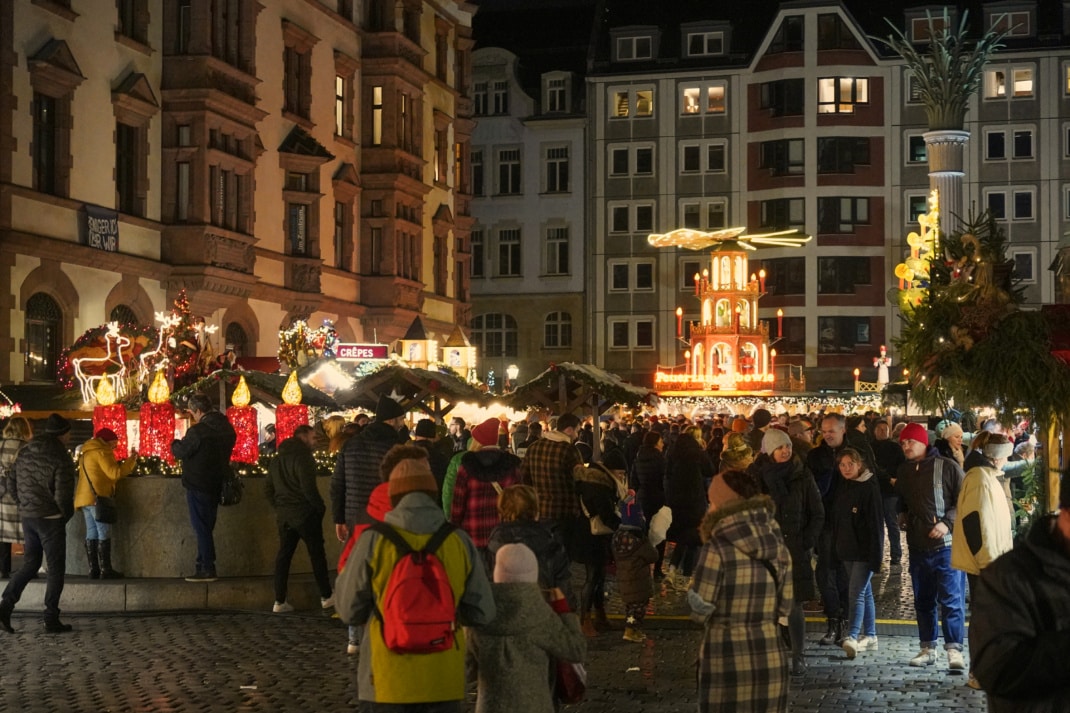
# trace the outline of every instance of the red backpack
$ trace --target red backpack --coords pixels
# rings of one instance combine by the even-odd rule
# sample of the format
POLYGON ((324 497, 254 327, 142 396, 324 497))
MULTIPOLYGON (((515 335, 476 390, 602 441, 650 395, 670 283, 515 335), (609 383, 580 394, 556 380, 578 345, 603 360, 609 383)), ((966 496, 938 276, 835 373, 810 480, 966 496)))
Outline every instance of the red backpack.
POLYGON ((370 527, 392 543, 400 553, 388 580, 380 616, 385 644, 392 652, 405 654, 442 652, 454 646, 454 634, 456 627, 456 603, 446 570, 436 551, 456 528, 447 521, 431 537, 422 549, 414 550, 391 525, 381 522, 370 527))

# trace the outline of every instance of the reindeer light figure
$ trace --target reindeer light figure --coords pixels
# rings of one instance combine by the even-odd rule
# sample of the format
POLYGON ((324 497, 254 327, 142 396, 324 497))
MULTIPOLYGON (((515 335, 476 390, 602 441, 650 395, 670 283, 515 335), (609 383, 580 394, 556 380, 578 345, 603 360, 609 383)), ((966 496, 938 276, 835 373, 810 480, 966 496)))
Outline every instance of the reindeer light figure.
POLYGON ((131 342, 129 338, 119 333, 119 326, 117 320, 106 324, 105 344, 106 354, 102 357, 84 357, 72 360, 72 365, 75 376, 79 381, 81 393, 84 403, 91 403, 95 398, 96 385, 103 379, 108 379, 117 395, 125 394, 125 386, 123 382, 125 375, 125 366, 121 361, 121 352, 124 347, 129 346, 131 342), (117 365, 121 368, 118 374, 107 374, 108 365, 117 365), (101 374, 88 373, 87 368, 92 370, 99 369, 101 374), (113 345, 118 348, 113 356, 113 345))
POLYGON ((180 321, 180 317, 176 315, 162 312, 155 312, 155 320, 161 323, 158 332, 158 339, 155 349, 142 351, 139 356, 138 383, 148 383, 150 372, 162 367, 166 362, 166 356, 157 363, 157 358, 170 337, 174 328, 180 321))

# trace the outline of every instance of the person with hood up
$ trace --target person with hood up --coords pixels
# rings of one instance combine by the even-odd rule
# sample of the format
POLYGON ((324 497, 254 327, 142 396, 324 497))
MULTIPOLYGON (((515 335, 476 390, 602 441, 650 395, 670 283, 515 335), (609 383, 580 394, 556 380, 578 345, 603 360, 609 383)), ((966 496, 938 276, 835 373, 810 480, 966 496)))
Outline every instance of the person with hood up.
POLYGON ((647 638, 641 629, 647 607, 653 594, 653 583, 649 566, 657 561, 658 553, 647 537, 647 527, 643 512, 632 493, 621 505, 621 524, 613 535, 611 543, 616 569, 617 588, 625 607, 625 628, 623 640, 633 642, 642 642, 647 638))
POLYGON ((793 599, 791 560, 775 518, 775 505, 770 497, 761 495, 758 483, 744 471, 730 470, 714 476, 707 495, 711 506, 700 527, 703 543, 688 600, 694 615, 704 621, 704 633, 698 657, 698 713, 716 713, 720 711, 785 712, 787 705, 788 660, 778 629, 778 620, 788 617, 793 599))
POLYGON ((118 445, 118 435, 109 428, 100 428, 94 437, 83 444, 79 461, 79 474, 75 492, 74 509, 81 509, 86 523, 86 536, 85 545, 91 579, 111 579, 122 578, 123 574, 112 567, 111 532, 114 525, 97 521, 96 501, 98 497, 114 497, 118 481, 132 473, 137 463, 137 451, 132 449, 129 455, 120 464, 113 453, 118 445))
POLYGON ((747 471, 757 480, 763 493, 771 497, 776 507, 775 516, 791 558, 793 577, 794 600, 788 619, 792 655, 791 672, 793 676, 801 676, 805 671, 803 656, 805 645, 805 619, 802 603, 813 598, 815 594, 812 553, 824 525, 825 513, 819 490, 802 459, 794 454, 792 439, 785 432, 771 428, 762 439, 762 451, 747 471))
MULTIPOLYGON (((659 431, 650 430, 643 437, 642 444, 638 449, 631 472, 636 492, 636 498, 643 513, 653 517, 665 504, 665 486, 666 460, 664 454, 664 441, 659 431)), ((657 546, 658 558, 654 568, 654 577, 659 580, 663 577, 662 566, 666 544, 664 540, 657 546)))
POLYGON ((876 650, 878 645, 876 632, 875 607, 871 581, 873 573, 879 571, 883 555, 883 504, 877 479, 866 466, 861 454, 849 447, 839 451, 836 458, 837 467, 845 482, 838 487, 834 502, 832 516, 833 539, 836 556, 847 568, 849 582, 848 589, 848 629, 846 637, 841 645, 848 659, 853 659, 859 651, 876 650), (864 627, 864 636, 860 636, 864 627))
POLYGON ((502 546, 497 553, 491 587, 497 612, 493 621, 477 630, 473 635, 470 644, 478 664, 478 686, 475 713, 553 713, 555 709, 550 674, 556 661, 581 663, 586 655, 586 643, 576 614, 569 611, 567 599, 559 588, 550 589, 546 598, 539 586, 539 566, 535 554, 523 543, 510 543, 502 546))
POLYGON ((676 544, 670 558, 670 568, 674 588, 684 591, 692 573, 697 552, 701 544, 698 529, 706 510, 705 490, 715 471, 701 439, 701 430, 697 427, 689 427, 681 433, 668 459, 666 475, 666 505, 672 510, 673 518, 667 534, 668 539, 676 544))
POLYGON ((465 452, 461 459, 453 489, 449 520, 466 532, 487 561, 487 544, 490 533, 499 524, 498 495, 504 488, 520 483, 520 459, 507 451, 501 450, 498 446, 499 418, 489 418, 472 429, 472 438, 480 444, 479 450, 465 452))

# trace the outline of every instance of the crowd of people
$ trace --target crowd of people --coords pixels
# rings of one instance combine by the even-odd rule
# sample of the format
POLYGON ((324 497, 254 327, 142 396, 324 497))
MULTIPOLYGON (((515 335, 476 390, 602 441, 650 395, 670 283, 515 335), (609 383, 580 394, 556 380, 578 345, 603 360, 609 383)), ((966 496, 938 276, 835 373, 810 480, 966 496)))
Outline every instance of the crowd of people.
MULTIPOLYGON (((906 553, 918 624, 919 652, 904 663, 921 668, 937 663, 940 637, 949 670, 967 672, 964 654, 967 580, 975 611, 971 683, 1000 699, 1054 695, 1066 688, 999 668, 1039 637, 1050 652, 1067 643, 1067 597, 1053 589, 1070 568, 1070 512, 1040 522, 1028 538, 1028 555, 1007 563, 1013 545, 1015 480, 1035 455, 1027 430, 1006 432, 992 421, 971 434, 958 423, 894 423, 878 414, 773 414, 762 407, 745 416, 653 416, 585 422, 573 414, 511 423, 495 417, 471 425, 454 417, 444 433, 428 418, 409 426, 401 405, 382 396, 373 416, 350 422, 334 416, 267 446, 273 454, 264 493, 276 512, 278 539, 272 612, 291 612, 286 583, 298 542, 307 547, 323 610, 334 609, 349 626, 348 653, 358 655, 358 695, 363 709, 459 711, 467 688, 476 687, 478 711, 549 711, 566 698, 566 670, 584 660, 587 640, 609 631, 605 588, 611 564, 624 611, 624 641, 645 641, 644 619, 657 581, 682 593, 705 632, 697 655, 700 710, 784 710, 789 682, 806 674, 804 604, 819 601, 828 625, 817 646, 840 646, 848 660, 878 648, 873 576, 886 566, 898 571, 906 553), (1010 597, 1029 597, 1060 613, 1047 631, 1024 606, 1010 619, 1000 616, 1010 597), (322 532, 327 511, 343 549, 332 588, 322 532), (336 454, 327 503, 316 488, 316 450, 336 454), (1001 619, 1016 629, 1002 639, 1001 619), (1029 583, 1017 574, 1040 571, 1029 583)), ((110 497, 137 457, 115 459, 116 434, 102 428, 71 457, 65 442, 71 424, 54 414, 36 435, 25 418, 10 418, 0 441, 0 575, 11 579, 0 600, 0 626, 11 632, 11 614, 27 583, 46 561, 45 631, 70 631, 58 618, 66 554, 66 523, 78 508, 84 512, 90 578, 121 578, 111 559, 110 523, 102 521, 98 497, 110 497), (11 572, 11 541, 24 544, 23 566, 11 572)), ((197 542, 194 583, 217 578, 212 530, 235 432, 207 398, 197 395, 187 403, 194 425, 171 448, 181 462, 190 520, 197 542)))

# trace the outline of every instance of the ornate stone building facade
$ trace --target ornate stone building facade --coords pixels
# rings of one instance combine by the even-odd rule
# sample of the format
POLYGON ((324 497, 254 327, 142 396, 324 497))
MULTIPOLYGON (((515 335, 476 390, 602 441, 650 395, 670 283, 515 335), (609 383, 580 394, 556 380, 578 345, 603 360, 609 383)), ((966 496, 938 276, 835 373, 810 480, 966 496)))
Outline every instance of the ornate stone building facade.
POLYGON ((0 383, 47 383, 53 379, 60 350, 84 331, 112 319, 148 324, 185 288, 193 311, 218 326, 216 350, 231 346, 244 355, 274 355, 278 331, 295 319, 334 321, 341 339, 390 342, 401 337, 417 315, 443 339, 469 319, 468 268, 470 217, 466 182, 471 103, 466 98, 474 7, 464 2, 305 0, 16 0, 0 5, 0 355, 0 383))

